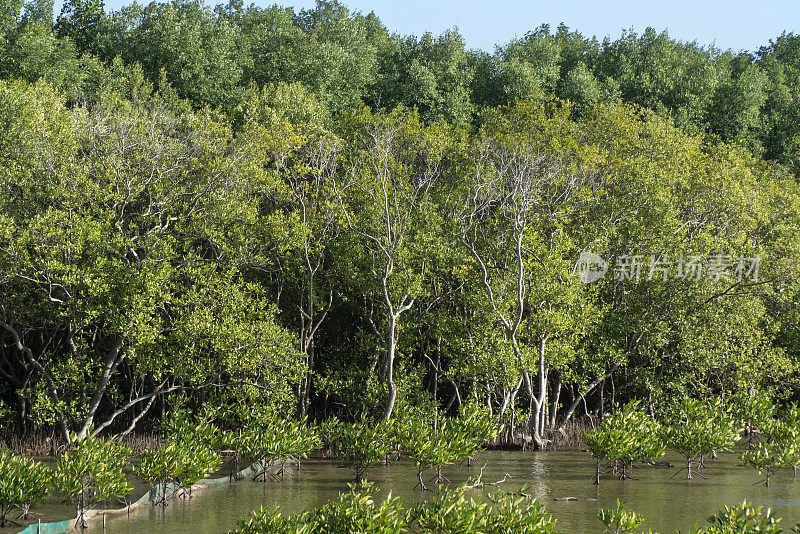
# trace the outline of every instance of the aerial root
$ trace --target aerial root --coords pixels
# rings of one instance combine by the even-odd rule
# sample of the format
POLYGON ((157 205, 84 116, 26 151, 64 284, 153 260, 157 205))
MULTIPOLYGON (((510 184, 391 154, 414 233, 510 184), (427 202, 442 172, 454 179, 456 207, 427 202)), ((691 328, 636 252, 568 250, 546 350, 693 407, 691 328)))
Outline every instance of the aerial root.
POLYGON ((487 464, 485 463, 480 469, 478 476, 475 478, 475 482, 473 484, 464 486, 464 489, 472 489, 481 488, 486 486, 490 486, 497 487, 501 484, 505 482, 508 478, 512 478, 512 476, 506 473, 503 478, 497 481, 493 482, 483 482, 482 479, 484 469, 487 464))

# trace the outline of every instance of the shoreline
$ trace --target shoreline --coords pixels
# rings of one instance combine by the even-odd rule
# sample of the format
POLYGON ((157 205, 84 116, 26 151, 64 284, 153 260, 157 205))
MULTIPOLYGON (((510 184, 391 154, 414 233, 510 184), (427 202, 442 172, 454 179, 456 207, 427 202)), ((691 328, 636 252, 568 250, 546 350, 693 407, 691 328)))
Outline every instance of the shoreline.
MULTIPOLYGON (((104 520, 118 518, 122 515, 130 515, 132 510, 139 510, 147 506, 154 506, 164 488, 160 484, 151 488, 141 497, 127 506, 120 508, 89 510, 84 513, 84 519, 87 526, 92 526, 104 520)), ((244 480, 249 476, 254 476, 257 470, 251 465, 241 470, 223 477, 202 479, 191 486, 189 490, 190 495, 206 491, 218 486, 244 480)), ((70 519, 46 523, 42 522, 32 523, 20 530, 17 534, 63 534, 76 530, 77 516, 70 519)), ((181 498, 177 495, 182 489, 176 485, 171 483, 167 485, 168 499, 181 498)), ((287 461, 286 465, 293 465, 295 461, 287 461)))

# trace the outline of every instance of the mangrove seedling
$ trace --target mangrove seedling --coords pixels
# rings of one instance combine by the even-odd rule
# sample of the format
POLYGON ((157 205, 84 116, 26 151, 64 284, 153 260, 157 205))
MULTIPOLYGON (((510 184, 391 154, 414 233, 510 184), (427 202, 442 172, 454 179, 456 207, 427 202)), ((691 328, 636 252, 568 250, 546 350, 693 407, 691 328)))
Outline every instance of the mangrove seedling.
POLYGON ((434 432, 431 427, 422 419, 415 418, 406 422, 403 427, 402 446, 405 453, 414 461, 418 471, 418 485, 423 491, 428 489, 423 479, 423 473, 429 469, 435 469, 435 474, 431 481, 435 480, 437 485, 445 481, 441 471, 443 465, 455 463, 458 459, 468 456, 471 452, 470 446, 449 420, 442 422, 438 430, 434 432))
POLYGON ((145 452, 141 457, 140 462, 134 472, 140 478, 161 490, 155 505, 167 506, 168 488, 171 483, 175 489, 181 488, 184 496, 190 494, 191 486, 214 471, 219 466, 220 460, 218 455, 212 448, 218 439, 219 431, 206 417, 194 422, 180 411, 161 426, 165 436, 164 443, 157 448, 145 452))
POLYGON ((154 504, 167 507, 167 495, 168 485, 174 482, 178 473, 181 453, 176 442, 171 442, 154 449, 149 450, 141 455, 139 464, 134 470, 135 476, 145 481, 154 488, 158 488, 159 495, 154 504))
POLYGON ((329 456, 333 454, 333 449, 336 442, 340 436, 343 428, 341 423, 336 416, 331 416, 331 417, 323 420, 315 425, 315 431, 320 440, 322 452, 324 455, 329 456))
POLYGON ((305 418, 299 421, 289 420, 273 420, 257 428, 245 433, 244 455, 256 463, 256 472, 253 479, 266 482, 267 476, 277 480, 277 475, 273 475, 270 471, 277 461, 280 465, 279 475, 284 479, 286 462, 290 460, 298 461, 307 457, 310 452, 319 447, 320 441, 313 429, 309 426, 305 418))
POLYGON ((306 512, 286 517, 282 516, 279 509, 262 508, 239 521, 239 528, 230 534, 261 534, 270 533, 297 534, 304 533, 335 534, 407 534, 407 514, 399 500, 390 494, 381 501, 372 495, 372 485, 366 481, 361 487, 351 484, 348 491, 340 493, 339 498, 331 501, 319 508, 306 512))
POLYGON ((5 449, 0 449, 0 527, 5 527, 7 523, 16 523, 8 518, 8 514, 15 510, 23 512, 17 519, 23 519, 27 517, 31 505, 43 499, 49 491, 51 476, 50 471, 40 463, 24 456, 16 455, 5 449))
POLYGON ((462 433, 470 451, 466 457, 471 460, 477 452, 481 451, 485 443, 495 438, 501 431, 503 426, 499 418, 493 417, 485 407, 474 404, 469 404, 462 407, 458 417, 455 421, 455 427, 462 433))
POLYGON ((167 506, 168 488, 170 484, 182 490, 184 495, 188 494, 192 485, 210 474, 218 467, 220 460, 216 452, 209 448, 201 441, 190 441, 178 439, 173 439, 155 449, 145 452, 142 456, 139 464, 134 472, 138 477, 159 488, 160 495, 154 504, 163 506, 167 506))
POLYGON ((63 453, 57 460, 54 479, 56 488, 65 494, 76 507, 76 526, 86 527, 85 514, 100 502, 123 498, 132 488, 126 477, 124 471, 130 451, 120 444, 94 436, 90 436, 76 443, 73 448, 63 453))
MULTIPOLYGON (((711 527, 700 530, 695 528, 691 534, 716 534, 720 533, 763 534, 779 534, 784 532, 778 525, 780 519, 773 516, 769 507, 765 510, 760 506, 752 506, 745 500, 734 506, 726 506, 716 514, 707 520, 711 527)), ((800 532, 800 524, 791 530, 795 532, 800 532)))
POLYGON ((465 408, 457 418, 445 419, 440 422, 438 429, 434 430, 431 422, 419 414, 407 415, 399 425, 399 431, 403 450, 414 460, 418 470, 418 486, 423 490, 428 489, 421 476, 426 470, 433 469, 435 473, 431 481, 435 481, 437 485, 447 481, 442 474, 442 467, 474 455, 485 441, 495 436, 500 430, 499 422, 476 408, 465 408))
POLYGON ((221 462, 220 458, 216 451, 207 446, 203 441, 194 441, 190 442, 182 441, 177 444, 181 448, 176 476, 176 483, 182 491, 182 496, 191 496, 191 487, 200 480, 208 476, 218 468, 221 462))
POLYGON ((622 534, 631 532, 637 528, 641 524, 644 519, 641 515, 625 506, 623 502, 617 499, 616 504, 616 508, 610 509, 600 509, 597 515, 598 519, 604 524, 609 531, 615 534, 622 534))
POLYGON ((476 500, 466 495, 464 486, 438 491, 433 498, 423 500, 410 511, 411 527, 418 527, 411 532, 472 534, 485 533, 546 534, 555 534, 555 522, 539 500, 523 496, 516 496, 505 493, 489 494, 486 501, 476 500))
POLYGON ((774 448, 774 444, 770 444, 762 442, 758 442, 754 448, 750 448, 742 452, 740 456, 743 465, 754 468, 765 477, 764 485, 769 488, 770 478, 782 462, 782 455, 779 449, 774 448))
POLYGON ((664 429, 664 438, 667 446, 680 454, 685 460, 685 466, 680 472, 686 469, 688 481, 692 479, 692 464, 698 462, 702 456, 730 450, 739 438, 740 428, 736 423, 734 417, 717 403, 709 403, 705 404, 692 399, 684 399, 670 415, 667 420, 667 424, 664 429))
POLYGON ((342 424, 338 438, 333 446, 333 453, 353 472, 355 484, 361 483, 367 470, 376 465, 390 452, 389 438, 389 423, 382 420, 377 423, 371 424, 364 420, 350 424, 342 424))
POLYGON ((798 461, 797 433, 799 429, 781 419, 770 419, 761 423, 761 433, 760 440, 740 454, 740 459, 745 466, 754 468, 765 477, 765 486, 769 488, 770 478, 776 471, 779 467, 790 467, 794 469, 798 461))
POLYGON ((797 467, 800 462, 800 410, 796 404, 792 404, 788 408, 781 416, 766 427, 765 437, 771 442, 777 444, 780 448, 780 467, 792 469, 793 476, 797 476, 797 467))
POLYGON ((601 467, 601 462, 608 460, 613 456, 616 446, 615 442, 616 437, 609 425, 604 423, 610 419, 606 418, 602 423, 592 430, 588 430, 584 432, 584 440, 588 449, 595 461, 595 473, 593 481, 594 485, 599 485, 600 481, 601 467))
POLYGON ((741 427, 747 440, 747 447, 752 450, 756 445, 758 436, 766 431, 770 423, 774 419, 775 407, 769 394, 765 392, 741 392, 730 397, 728 404, 731 408, 731 413, 736 419, 738 426, 741 427))
POLYGON ((619 479, 635 479, 630 472, 634 461, 651 461, 662 457, 665 451, 665 447, 661 437, 660 425, 649 417, 637 402, 632 402, 605 419, 593 430, 584 432, 584 438, 588 448, 595 459, 595 471, 594 484, 599 485, 602 460, 612 460, 619 469, 619 479))
POLYGON ((239 472, 247 449, 247 442, 249 435, 247 430, 241 427, 234 430, 223 432, 220 438, 220 447, 233 455, 232 464, 232 471, 229 476, 233 480, 239 472))

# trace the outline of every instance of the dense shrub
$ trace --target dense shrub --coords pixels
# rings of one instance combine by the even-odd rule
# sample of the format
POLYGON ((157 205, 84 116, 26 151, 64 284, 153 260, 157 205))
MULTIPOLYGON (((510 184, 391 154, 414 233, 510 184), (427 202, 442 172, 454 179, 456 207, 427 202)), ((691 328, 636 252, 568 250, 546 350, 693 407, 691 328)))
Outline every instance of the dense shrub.
POLYGON ((50 490, 51 482, 51 472, 40 463, 23 456, 16 455, 5 449, 0 449, 0 528, 7 524, 7 515, 14 510, 21 510, 24 517, 26 515, 30 506, 44 498, 50 490))

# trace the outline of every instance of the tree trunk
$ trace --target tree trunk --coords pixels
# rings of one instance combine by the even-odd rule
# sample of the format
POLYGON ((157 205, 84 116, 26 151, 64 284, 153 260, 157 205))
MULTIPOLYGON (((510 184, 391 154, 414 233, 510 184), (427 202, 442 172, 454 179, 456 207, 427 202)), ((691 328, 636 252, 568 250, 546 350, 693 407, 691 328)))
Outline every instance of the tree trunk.
POLYGON ((544 442, 544 434, 546 426, 548 403, 548 382, 549 370, 546 366, 543 370, 544 374, 544 381, 541 381, 540 390, 540 397, 539 401, 540 407, 540 411, 539 432, 544 442))
POLYGON ((529 405, 528 410, 529 412, 527 424, 532 429, 534 425, 535 410, 536 396, 534 392, 531 379, 527 369, 522 371, 522 376, 526 390, 529 400, 529 405))
POLYGON ((510 405, 513 405, 517 394, 519 390, 523 383, 523 377, 520 378, 515 388, 511 390, 505 390, 504 393, 503 403, 501 405, 499 412, 501 418, 510 405))
POLYGON ((601 382, 599 389, 599 420, 602 421, 604 417, 604 395, 605 377, 601 382))
POLYGON ((543 408, 546 401, 547 379, 547 369, 545 361, 545 352, 547 340, 548 339, 545 335, 540 338, 539 363, 539 396, 536 403, 536 416, 537 414, 536 427, 533 436, 534 442, 536 443, 537 449, 541 450, 544 446, 544 440, 542 436, 543 425, 541 417, 543 408))
POLYGON ((600 459, 598 456, 596 459, 596 468, 595 473, 594 484, 599 486, 600 480, 600 459))
POLYGON ((554 432, 556 423, 560 397, 562 386, 561 377, 559 377, 558 381, 555 387, 554 392, 553 400, 550 417, 549 429, 554 432))
POLYGON ((492 415, 493 417, 492 397, 491 393, 492 393, 488 380, 485 382, 486 396, 486 404, 491 417, 492 415))
POLYGON ((125 356, 119 353, 126 334, 117 337, 112 346, 105 361, 102 372, 97 385, 97 389, 91 401, 84 423, 82 427, 75 437, 76 441, 81 441, 87 437, 90 429, 94 423, 94 417, 107 388, 111 376, 121 361, 125 356))
POLYGON ((576 396, 574 396, 572 403, 565 414, 559 427, 559 429, 563 428, 572 417, 575 411, 582 401, 585 401, 585 396, 592 392, 593 389, 603 382, 604 379, 620 365, 616 363, 608 373, 594 380, 587 385, 585 389, 576 396))
POLYGON ((394 405, 396 401, 397 391, 397 387, 393 377, 393 368, 396 346, 396 325, 397 318, 393 316, 390 320, 390 328, 389 345, 387 349, 385 372, 386 382, 388 390, 388 396, 385 409, 384 416, 386 420, 390 419, 393 412, 394 405))
MULTIPOLYGON (((453 386, 454 390, 453 394, 450 400, 446 406, 443 412, 447 413, 451 407, 453 403, 457 401, 458 408, 460 408, 462 404, 460 391, 458 385, 455 381, 451 379, 450 382, 453 386)), ((489 403, 488 407, 491 415, 491 403, 489 403)))
MULTIPOLYGON (((43 375, 48 385, 48 394, 54 402, 58 416, 60 428, 67 443, 70 443, 70 435, 66 420, 62 410, 59 408, 60 400, 54 379, 50 373, 45 370, 45 369, 33 354, 29 347, 24 344, 21 337, 10 321, 8 322, 2 321, 0 325, 4 327, 13 337, 16 348, 23 353, 30 364, 39 372, 43 375)), ((4 308, 0 308, 4 311, 4 308)))

